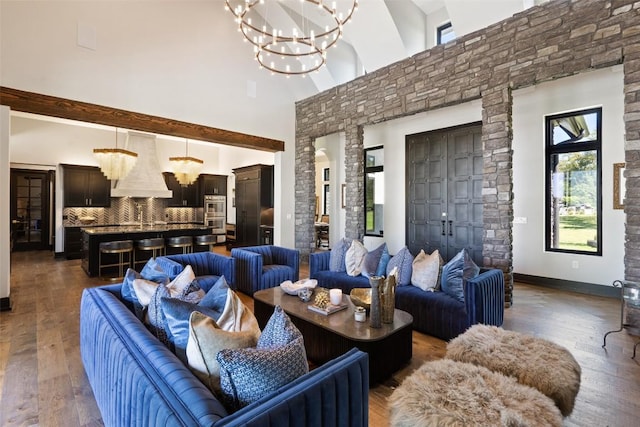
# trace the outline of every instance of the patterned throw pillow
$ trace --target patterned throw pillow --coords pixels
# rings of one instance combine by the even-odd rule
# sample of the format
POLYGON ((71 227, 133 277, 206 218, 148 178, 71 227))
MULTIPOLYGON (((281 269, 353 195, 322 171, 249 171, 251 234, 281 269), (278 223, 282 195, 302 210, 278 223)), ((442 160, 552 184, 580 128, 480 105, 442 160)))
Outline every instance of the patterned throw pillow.
POLYGON ((330 254, 329 270, 333 272, 345 272, 346 270, 345 256, 347 251, 351 245, 352 239, 342 238, 339 242, 332 247, 330 254))
POLYGON ((161 298, 161 307, 165 317, 168 328, 170 332, 169 339, 173 345, 175 354, 187 364, 186 349, 187 343, 189 336, 189 322, 190 316, 193 311, 197 311, 215 320, 220 317, 225 307, 229 288, 223 275, 197 304, 175 298, 161 298))
POLYGON ((220 384, 223 396, 222 401, 229 412, 233 412, 260 399, 308 372, 308 366, 302 337, 283 346, 271 348, 224 349, 218 353, 217 360, 220 366, 220 384))
POLYGON ((411 284, 420 288, 425 291, 435 291, 437 288, 440 271, 443 261, 437 249, 431 254, 427 255, 422 249, 413 261, 412 266, 411 284))
POLYGON ((254 347, 257 341, 256 332, 251 330, 233 332, 221 330, 213 319, 199 312, 192 312, 189 321, 189 336, 186 351, 187 361, 190 369, 209 389, 219 397, 222 397, 220 386, 220 365, 217 360, 218 353, 224 349, 230 349, 254 347))
POLYGON ((411 283, 412 269, 412 263, 414 258, 407 247, 405 245, 398 253, 392 257, 387 265, 386 272, 388 276, 391 271, 394 267, 398 268, 397 282, 398 286, 403 286, 407 285, 411 283))
POLYGON ((349 248, 346 253, 345 258, 346 271, 349 276, 359 276, 361 273, 363 267, 363 263, 367 254, 367 250, 361 242, 357 240, 353 240, 349 248))
MULTIPOLYGON (((377 248, 367 253, 362 264, 362 269, 361 274, 366 277, 376 276, 379 268, 379 267, 383 254, 386 250, 386 243, 383 243, 377 248)), ((385 269, 386 271, 386 264, 385 269)), ((388 256, 388 250, 387 253, 388 256)), ((384 275, 384 273, 381 274, 384 275)))
POLYGON ((448 263, 443 266, 442 270, 441 285, 442 291, 446 293, 461 302, 464 302, 464 281, 476 277, 480 269, 473 261, 465 248, 458 253, 448 263))
POLYGON ((298 339, 302 338, 302 334, 293 323, 287 314, 282 309, 280 306, 276 306, 273 313, 262 332, 259 339, 258 338, 257 348, 273 348, 285 345, 298 339))

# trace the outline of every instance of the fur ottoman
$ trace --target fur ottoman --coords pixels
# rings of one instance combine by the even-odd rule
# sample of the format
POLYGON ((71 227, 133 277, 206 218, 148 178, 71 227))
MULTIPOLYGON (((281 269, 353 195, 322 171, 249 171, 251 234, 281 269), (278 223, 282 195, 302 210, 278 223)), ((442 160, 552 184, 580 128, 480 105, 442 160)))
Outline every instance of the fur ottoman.
POLYGON ((506 375, 513 376, 522 384, 533 387, 552 399, 565 417, 571 414, 580 385, 581 368, 570 352, 565 348, 547 340, 491 326, 478 324, 473 326, 464 333, 449 342, 447 348, 446 358, 458 361, 472 363, 506 375))
POLYGON ((445 359, 426 363, 408 377, 403 382, 392 394, 389 399, 391 425, 399 427, 438 426, 503 426, 507 427, 542 426, 562 426, 562 416, 552 400, 530 387, 520 384, 514 379, 478 366, 445 359))

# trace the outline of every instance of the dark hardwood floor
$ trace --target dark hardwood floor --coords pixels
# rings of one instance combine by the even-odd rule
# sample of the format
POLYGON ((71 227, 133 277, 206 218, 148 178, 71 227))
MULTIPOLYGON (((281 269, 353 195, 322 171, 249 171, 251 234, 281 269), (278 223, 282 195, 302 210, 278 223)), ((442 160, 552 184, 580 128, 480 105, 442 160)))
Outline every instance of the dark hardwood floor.
MULTIPOLYGON (((84 372, 79 353, 79 302, 83 288, 106 283, 87 277, 81 269, 79 261, 56 260, 50 251, 13 253, 12 258, 11 287, 12 311, 0 313, 0 426, 100 426, 102 421, 84 372)), ((634 343, 639 339, 624 332, 609 335, 606 350, 601 348, 604 333, 619 326, 619 304, 618 300, 559 291, 517 283, 514 292, 514 306, 506 310, 504 328, 549 339, 568 348, 582 366, 582 383, 573 414, 565 420, 565 426, 640 426, 640 354, 632 361, 631 356, 634 343)), ((413 332, 413 361, 390 379, 370 390, 370 426, 384 426, 388 424, 387 398, 402 380, 425 361, 441 358, 444 354, 446 342, 415 332, 413 332)), ((244 301, 252 308, 252 300, 245 296, 244 301)), ((303 265, 301 277, 309 270, 303 265)))

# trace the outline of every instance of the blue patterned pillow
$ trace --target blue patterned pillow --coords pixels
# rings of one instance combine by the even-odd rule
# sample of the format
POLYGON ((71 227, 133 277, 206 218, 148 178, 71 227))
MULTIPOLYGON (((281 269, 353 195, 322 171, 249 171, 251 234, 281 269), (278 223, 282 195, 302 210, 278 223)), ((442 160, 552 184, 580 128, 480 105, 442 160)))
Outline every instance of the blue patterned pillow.
POLYGON ((479 268, 472 260, 466 249, 463 249, 446 264, 442 267, 441 284, 442 291, 461 302, 464 302, 464 281, 476 277, 479 272, 479 268))
POLYGON ((377 273, 379 266, 384 250, 386 250, 386 243, 383 243, 377 248, 371 251, 366 254, 362 265, 362 269, 361 274, 366 277, 377 275, 377 273))
POLYGON ((386 244, 385 242, 383 250, 375 275, 378 276, 386 276, 386 272, 387 266, 391 258, 386 244))
POLYGON ((308 372, 308 364, 301 337, 284 346, 269 348, 224 349, 219 352, 216 358, 220 366, 220 384, 222 392, 222 401, 229 412, 233 412, 260 399, 308 372))
POLYGON ((280 306, 275 306, 274 312, 265 326, 257 342, 257 348, 263 349, 280 347, 303 337, 300 332, 280 306))
POLYGON ((388 262, 386 269, 387 277, 394 267, 398 267, 397 284, 399 286, 404 286, 411 283, 412 269, 412 265, 414 258, 407 247, 405 246, 395 255, 388 262))
POLYGON ((351 247, 352 239, 342 238, 337 244, 333 246, 330 253, 329 270, 333 272, 346 272, 346 265, 345 258, 347 250, 351 247))
POLYGON ((147 262, 140 273, 141 278, 159 283, 166 283, 170 281, 170 277, 157 262, 155 258, 150 258, 147 262))
POLYGON ((175 298, 171 298, 161 297, 161 306, 170 334, 168 334, 169 342, 173 345, 175 354, 187 364, 186 349, 187 343, 189 336, 189 324, 190 316, 193 311, 197 311, 217 321, 224 309, 226 303, 229 287, 223 275, 197 304, 175 298))

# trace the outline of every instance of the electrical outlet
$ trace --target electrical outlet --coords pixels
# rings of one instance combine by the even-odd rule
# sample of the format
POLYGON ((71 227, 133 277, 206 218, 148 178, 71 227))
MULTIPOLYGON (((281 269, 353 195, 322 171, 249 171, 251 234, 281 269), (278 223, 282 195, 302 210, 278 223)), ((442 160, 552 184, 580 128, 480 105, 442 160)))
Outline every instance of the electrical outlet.
POLYGON ((579 267, 579 262, 574 260, 575 261, 572 261, 571 265, 573 269, 578 269, 579 267))

